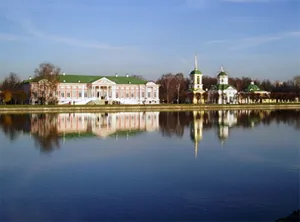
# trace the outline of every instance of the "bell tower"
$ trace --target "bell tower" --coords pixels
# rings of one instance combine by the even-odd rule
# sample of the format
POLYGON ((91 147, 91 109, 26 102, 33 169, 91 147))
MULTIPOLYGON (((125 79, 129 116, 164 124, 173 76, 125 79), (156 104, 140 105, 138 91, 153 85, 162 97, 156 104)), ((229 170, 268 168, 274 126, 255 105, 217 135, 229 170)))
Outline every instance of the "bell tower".
POLYGON ((202 79, 203 74, 202 73, 198 68, 197 54, 196 56, 195 54, 194 61, 194 71, 193 69, 190 73, 190 90, 193 94, 193 104, 197 104, 198 103, 198 99, 197 96, 201 96, 204 92, 203 88, 202 79))
POLYGON ((228 76, 226 72, 224 70, 223 66, 221 66, 220 71, 220 72, 217 77, 218 81, 218 84, 223 85, 227 85, 228 83, 228 76))

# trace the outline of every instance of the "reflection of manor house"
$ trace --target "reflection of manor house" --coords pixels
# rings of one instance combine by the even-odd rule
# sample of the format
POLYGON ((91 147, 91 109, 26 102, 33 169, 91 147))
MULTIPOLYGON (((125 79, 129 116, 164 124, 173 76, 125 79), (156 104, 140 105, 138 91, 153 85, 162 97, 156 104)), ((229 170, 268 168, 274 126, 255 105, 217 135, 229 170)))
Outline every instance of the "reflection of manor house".
POLYGON ((98 113, 94 114, 90 113, 59 114, 57 118, 57 125, 58 133, 62 134, 65 136, 77 136, 94 135, 100 137, 105 137, 115 135, 116 137, 124 135, 128 136, 135 133, 145 131, 155 131, 159 129, 159 112, 125 112, 121 113, 110 113, 106 114, 102 113, 98 113))
MULTIPOLYGON (((75 103, 76 104, 86 104, 92 101, 100 103, 106 101, 111 104, 114 101, 123 104, 159 104, 159 86, 153 82, 148 82, 135 77, 125 76, 118 76, 117 74, 114 76, 96 76, 74 75, 63 74, 59 76, 59 82, 57 86, 56 96, 58 100, 59 104, 75 103)), ((39 82, 34 82, 34 80, 29 80, 32 93, 42 86, 40 86, 39 82)))
POLYGON ((45 137, 54 132, 56 132, 57 126, 56 118, 55 118, 53 114, 46 115, 44 114, 31 114, 30 122, 31 128, 30 132, 33 134, 36 134, 42 137, 45 137))

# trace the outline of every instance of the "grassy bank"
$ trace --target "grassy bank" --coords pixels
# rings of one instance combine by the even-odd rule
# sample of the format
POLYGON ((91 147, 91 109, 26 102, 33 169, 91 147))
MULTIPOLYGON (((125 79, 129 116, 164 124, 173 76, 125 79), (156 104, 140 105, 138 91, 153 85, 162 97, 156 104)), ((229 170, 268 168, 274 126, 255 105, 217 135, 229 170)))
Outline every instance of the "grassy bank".
POLYGON ((37 105, 0 105, 0 113, 41 113, 74 112, 104 112, 141 111, 182 111, 205 110, 229 110, 250 109, 254 110, 255 109, 273 110, 278 109, 300 109, 300 103, 277 103, 273 104, 234 104, 230 105, 208 104, 195 105, 191 104, 170 104, 148 105, 45 105, 41 106, 37 105))

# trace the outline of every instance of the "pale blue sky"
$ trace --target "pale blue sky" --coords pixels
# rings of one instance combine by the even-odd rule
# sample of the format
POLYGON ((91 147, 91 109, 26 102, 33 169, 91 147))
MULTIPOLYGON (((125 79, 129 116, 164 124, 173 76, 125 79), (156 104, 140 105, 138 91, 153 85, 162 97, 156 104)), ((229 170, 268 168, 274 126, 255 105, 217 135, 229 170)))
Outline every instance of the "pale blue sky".
POLYGON ((116 0, 1 0, 0 9, 0 74, 2 78, 10 72, 16 72, 24 79, 33 74, 33 70, 42 62, 49 61, 61 67, 64 72, 68 73, 96 75, 112 75, 117 72, 120 76, 127 73, 142 75, 148 79, 156 80, 161 74, 169 72, 183 72, 187 75, 193 67, 193 54, 198 53, 198 65, 204 75, 215 76, 222 64, 232 77, 238 77, 247 76, 261 79, 284 80, 300 74, 300 0, 294 0, 116 0))

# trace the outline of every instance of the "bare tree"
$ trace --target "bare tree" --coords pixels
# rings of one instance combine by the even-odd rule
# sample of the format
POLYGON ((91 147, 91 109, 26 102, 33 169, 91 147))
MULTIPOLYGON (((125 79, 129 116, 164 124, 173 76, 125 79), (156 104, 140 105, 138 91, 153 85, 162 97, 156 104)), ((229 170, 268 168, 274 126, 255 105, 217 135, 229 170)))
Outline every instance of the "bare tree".
POLYGON ((35 78, 33 78, 37 81, 37 85, 32 90, 32 96, 37 96, 41 103, 44 104, 55 104, 57 100, 56 95, 57 83, 58 85, 59 80, 60 68, 50 63, 40 63, 39 68, 35 69, 35 78))
POLYGON ((4 91, 4 90, 8 90, 12 92, 19 90, 21 87, 21 82, 20 77, 16 74, 12 72, 4 79, 4 80, 1 85, 0 89, 4 91))
POLYGON ((208 76, 204 76, 202 77, 203 89, 210 89, 212 86, 217 84, 217 78, 208 76))
POLYGON ((176 85, 177 93, 177 103, 179 103, 179 99, 180 93, 181 88, 184 86, 184 78, 183 73, 177 73, 175 76, 176 85))
POLYGON ((146 81, 146 80, 143 76, 139 75, 134 75, 136 74, 130 76, 141 80, 146 81))
POLYGON ((169 73, 167 74, 162 75, 162 77, 156 82, 161 85, 160 90, 159 88, 160 92, 159 91, 161 98, 166 99, 168 104, 170 101, 170 95, 174 94, 173 93, 169 91, 172 89, 171 84, 173 82, 174 78, 173 74, 169 73))

